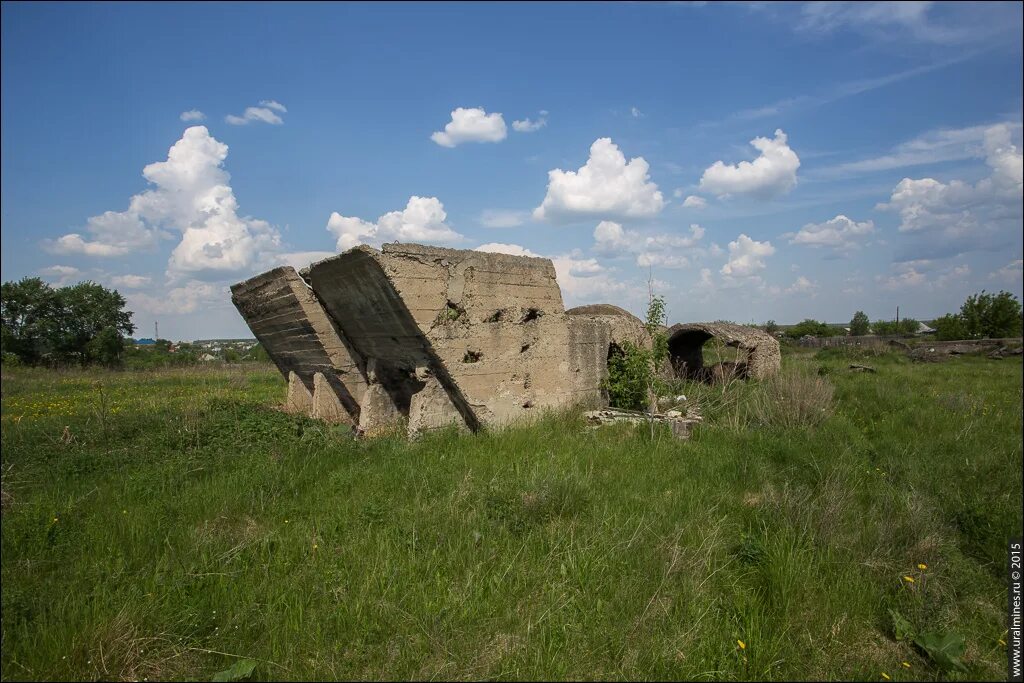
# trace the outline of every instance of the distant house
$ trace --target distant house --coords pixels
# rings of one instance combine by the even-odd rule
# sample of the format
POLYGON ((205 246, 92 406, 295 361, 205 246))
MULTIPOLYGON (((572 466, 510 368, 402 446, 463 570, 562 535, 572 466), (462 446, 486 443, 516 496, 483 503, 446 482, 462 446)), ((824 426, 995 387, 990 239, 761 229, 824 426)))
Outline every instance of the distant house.
POLYGON ((918 327, 915 334, 920 335, 927 335, 936 333, 936 330, 922 322, 918 322, 918 327))
POLYGON ((209 353, 205 353, 199 357, 199 361, 208 362, 217 360, 217 357, 209 353))
POLYGON ((152 346, 156 344, 155 340, 150 338, 142 338, 135 341, 135 346, 152 346))

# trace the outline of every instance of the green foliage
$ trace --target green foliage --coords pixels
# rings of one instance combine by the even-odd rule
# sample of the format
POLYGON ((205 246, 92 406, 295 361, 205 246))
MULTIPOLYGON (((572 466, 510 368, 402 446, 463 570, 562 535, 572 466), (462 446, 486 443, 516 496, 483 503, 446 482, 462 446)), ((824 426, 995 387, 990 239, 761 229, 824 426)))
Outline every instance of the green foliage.
POLYGON ((1016 296, 1006 291, 1001 291, 997 294, 983 292, 970 296, 961 307, 960 316, 963 322, 966 338, 1000 338, 1020 336, 1022 329, 1022 306, 1016 296))
POLYGON ((774 320, 768 320, 765 324, 763 329, 767 333, 774 336, 779 328, 777 324, 774 320))
POLYGON ((901 613, 896 610, 890 608, 888 611, 892 620, 894 638, 898 641, 904 642, 913 640, 916 634, 914 627, 901 613))
POLYGON ((663 297, 651 295, 645 322, 645 327, 652 339, 652 346, 649 350, 626 340, 621 347, 613 347, 608 353, 608 376, 604 382, 604 388, 608 392, 610 404, 614 407, 631 410, 644 410, 649 406, 652 394, 661 388, 656 371, 668 361, 668 339, 664 331, 666 303, 663 297))
POLYGON ((17 282, 7 282, 0 285, 0 337, 4 354, 14 354, 25 364, 36 364, 51 348, 57 322, 59 307, 55 291, 40 278, 24 278, 17 282))
POLYGON ((826 323, 817 321, 812 319, 805 319, 805 320, 791 327, 786 330, 786 335, 791 338, 796 339, 806 336, 822 337, 837 336, 846 333, 826 323))
POLYGON ((909 335, 916 334, 919 328, 919 322, 912 318, 905 318, 898 322, 894 321, 876 321, 872 326, 872 331, 875 335, 886 336, 909 335))
POLYGON ((23 363, 33 365, 47 359, 53 363, 77 363, 83 365, 94 363, 112 364, 118 361, 123 343, 113 338, 133 333, 134 329, 131 319, 132 313, 124 310, 126 301, 118 292, 89 281, 54 289, 38 278, 25 278, 20 281, 3 283, 0 299, 0 321, 4 351, 18 356, 23 363))
POLYGON ((862 311, 857 311, 852 318, 850 322, 850 335, 857 336, 863 336, 870 333, 870 322, 868 316, 862 311))
POLYGON ((965 638, 962 634, 950 632, 927 632, 917 635, 914 639, 914 643, 924 651, 932 661, 945 671, 959 671, 964 672, 968 670, 961 660, 966 650, 965 638))
POLYGON ((605 388, 608 392, 610 405, 614 407, 631 410, 643 410, 648 404, 648 389, 653 377, 652 365, 653 359, 652 352, 629 341, 625 341, 621 348, 613 348, 608 355, 608 376, 605 382, 605 388))
POLYGON ((269 355, 263 345, 257 342, 247 353, 244 359, 250 361, 268 363, 272 362, 269 355))

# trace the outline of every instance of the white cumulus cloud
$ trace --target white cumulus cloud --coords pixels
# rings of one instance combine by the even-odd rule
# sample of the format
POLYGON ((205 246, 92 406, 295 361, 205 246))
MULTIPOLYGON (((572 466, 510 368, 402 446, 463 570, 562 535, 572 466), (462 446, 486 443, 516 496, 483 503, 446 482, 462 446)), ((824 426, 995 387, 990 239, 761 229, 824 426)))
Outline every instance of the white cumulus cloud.
POLYGON ((179 116, 180 120, 184 122, 195 122, 204 120, 206 118, 205 114, 201 111, 195 109, 183 112, 179 116))
POLYGON ((1011 283, 1021 280, 1024 273, 1024 260, 1020 259, 1016 259, 995 271, 989 275, 990 279, 998 279, 1006 282, 1011 283))
POLYGON ((617 217, 642 217, 655 215, 664 208, 665 202, 656 184, 651 182, 648 174, 649 165, 643 157, 633 158, 627 162, 623 154, 610 138, 600 138, 591 145, 589 158, 585 165, 576 171, 551 170, 548 174, 549 178, 547 193, 541 205, 534 210, 534 217, 538 219, 588 216, 617 217))
POLYGON ((728 244, 728 261, 721 269, 721 274, 728 277, 737 278, 757 277, 758 272, 765 268, 764 258, 773 254, 776 249, 768 242, 760 242, 752 239, 744 234, 740 234, 737 239, 728 244))
POLYGON ((446 222, 447 215, 441 202, 435 197, 411 196, 404 210, 390 212, 380 216, 376 222, 370 222, 354 217, 345 217, 336 212, 332 212, 326 228, 337 236, 337 249, 342 252, 364 242, 374 244, 395 240, 431 243, 451 243, 461 241, 464 237, 453 230, 446 222))
POLYGON ((499 142, 507 138, 507 128, 501 113, 495 113, 487 114, 483 108, 465 108, 459 107, 451 112, 451 121, 446 124, 444 131, 433 132, 430 139, 441 146, 451 148, 466 142, 499 142))
POLYGON ((116 275, 110 278, 110 282, 116 287, 120 287, 132 289, 136 289, 148 286, 152 283, 152 277, 130 274, 116 275))
POLYGON ((973 184, 954 179, 947 183, 931 178, 914 179, 904 178, 894 189, 888 202, 879 204, 876 208, 898 212, 901 220, 899 227, 900 233, 919 234, 928 240, 927 248, 937 253, 945 251, 947 255, 992 246, 992 240, 1008 236, 1007 231, 1016 231, 1019 236, 1022 209, 1024 162, 1021 152, 1011 141, 1011 126, 1003 124, 987 128, 984 138, 985 160, 991 170, 989 176, 973 184))
POLYGON ((528 133, 537 131, 547 125, 547 118, 548 112, 545 110, 541 110, 537 119, 533 120, 527 118, 520 120, 514 120, 511 125, 515 131, 528 133))
POLYGON ((251 106, 246 108, 241 116, 237 115, 227 115, 224 120, 231 125, 246 125, 251 122, 261 122, 273 125, 283 125, 283 120, 278 114, 288 112, 285 106, 273 100, 264 100, 259 103, 259 106, 251 106))
POLYGON ((761 199, 772 198, 789 192, 797 184, 797 171, 800 165, 800 161, 797 155, 788 145, 788 138, 782 130, 778 128, 773 139, 758 137, 749 143, 761 153, 754 161, 742 161, 737 164, 727 165, 722 160, 717 161, 704 171, 700 183, 701 189, 719 196, 745 195, 761 199))
POLYGON ((706 207, 707 203, 705 199, 697 195, 690 195, 685 198, 683 205, 684 207, 698 209, 702 209, 706 207))
POLYGON ((75 280, 80 279, 81 275, 83 274, 81 270, 75 267, 62 265, 55 265, 43 268, 38 271, 40 275, 59 286, 64 286, 75 280))
POLYGON ((180 232, 181 240, 170 256, 168 272, 175 277, 186 273, 198 278, 216 274, 240 273, 263 263, 280 248, 280 237, 276 230, 265 221, 239 216, 237 201, 229 184, 230 176, 222 166, 229 148, 211 136, 205 126, 194 126, 185 130, 181 138, 169 149, 167 160, 150 164, 143 169, 143 176, 154 187, 131 197, 127 211, 118 212, 109 211, 89 219, 87 225, 91 240, 74 233, 43 244, 48 250, 59 253, 76 253, 95 256, 119 256, 155 245, 159 239, 180 232))
POLYGON ((823 247, 829 247, 839 251, 855 249, 860 246, 859 241, 874 232, 874 223, 870 220, 859 222, 853 220, 844 215, 840 214, 835 217, 822 223, 809 223, 805 225, 796 233, 787 233, 783 236, 789 238, 789 243, 803 245, 816 248, 823 247))

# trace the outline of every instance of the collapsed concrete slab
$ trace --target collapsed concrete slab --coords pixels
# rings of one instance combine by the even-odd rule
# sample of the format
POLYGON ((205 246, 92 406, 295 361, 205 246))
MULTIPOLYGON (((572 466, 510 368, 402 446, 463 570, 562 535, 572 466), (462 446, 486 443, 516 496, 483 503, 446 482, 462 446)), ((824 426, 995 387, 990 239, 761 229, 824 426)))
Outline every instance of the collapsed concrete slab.
MULTIPOLYGON (((410 434, 450 426, 475 431, 486 426, 502 426, 552 408, 581 404, 594 408, 607 405, 608 358, 631 345, 649 349, 653 341, 642 321, 619 307, 604 303, 565 310, 552 261, 548 259, 408 244, 385 244, 379 251, 364 244, 297 272, 289 267, 277 268, 232 287, 232 300, 289 384, 287 409, 329 421, 347 423, 364 435, 405 428, 410 434)), ((713 335, 744 350, 744 371, 757 378, 778 369, 778 344, 773 338, 744 327, 694 323, 669 329, 673 361, 685 377, 704 368, 699 346, 713 335)))
POLYGON ((773 337, 760 329, 727 323, 687 323, 672 326, 668 332, 669 357, 676 376, 680 378, 714 381, 724 379, 725 374, 742 378, 762 379, 777 373, 780 367, 781 359, 779 342, 773 337), (703 346, 709 339, 717 339, 725 345, 739 350, 739 358, 735 361, 720 364, 715 367, 704 367, 703 346))
MULTIPOLYGON (((292 267, 280 267, 232 286, 232 301, 272 360, 289 383, 288 407, 297 412, 312 412, 317 373, 322 376, 320 393, 331 392, 333 397, 322 396, 322 405, 335 401, 345 410, 332 412, 331 421, 357 423, 366 383, 363 364, 337 329, 307 285, 292 267)), ((327 416, 326 408, 319 411, 327 416)))

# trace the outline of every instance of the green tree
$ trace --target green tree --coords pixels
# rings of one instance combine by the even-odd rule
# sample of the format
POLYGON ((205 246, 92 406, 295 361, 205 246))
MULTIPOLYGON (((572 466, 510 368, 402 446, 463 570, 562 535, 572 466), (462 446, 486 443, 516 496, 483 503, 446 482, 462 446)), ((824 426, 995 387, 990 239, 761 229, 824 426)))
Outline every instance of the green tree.
POLYGON ((779 328, 777 324, 774 320, 768 320, 764 326, 764 331, 769 334, 774 336, 779 328))
POLYGON ((57 312, 52 341, 55 353, 62 360, 74 360, 84 365, 98 359, 93 356, 91 342, 103 331, 109 329, 121 336, 131 334, 135 328, 131 321, 132 313, 124 310, 126 300, 115 290, 110 290, 94 282, 88 281, 56 290, 57 312))
POLYGON ((862 311, 857 311, 853 316, 850 322, 850 334, 854 336, 861 336, 869 334, 870 330, 870 322, 868 316, 862 311))
POLYGON ((963 319, 959 314, 947 314, 934 321, 932 325, 936 331, 936 338, 943 341, 954 340, 961 340, 967 338, 966 330, 963 319))
POLYGON ((58 309, 57 294, 49 285, 39 278, 24 278, 17 282, 5 282, 0 287, 0 343, 4 354, 14 354, 24 364, 36 364, 50 351, 58 309))
POLYGON ((916 319, 910 318, 905 318, 898 322, 894 321, 885 321, 879 320, 872 324, 872 330, 874 334, 887 336, 904 335, 909 335, 914 334, 918 331, 919 323, 916 319))
POLYGON ((88 342, 88 355, 91 360, 107 366, 119 366, 124 348, 124 339, 118 330, 107 326, 88 342))
POLYGON ((804 336, 825 337, 838 335, 840 332, 826 323, 817 321, 812 319, 805 319, 805 320, 789 328, 786 332, 787 336, 798 339, 804 336))
POLYGON ((964 329, 967 338, 999 338, 1020 336, 1022 328, 1022 309, 1020 301, 1011 292, 1001 291, 996 295, 983 291, 979 294, 970 295, 961 307, 960 316, 963 321, 964 329))
POLYGON ((657 372, 668 360, 668 338, 664 331, 666 305, 663 297, 655 296, 651 293, 645 326, 651 337, 652 343, 650 350, 626 340, 621 347, 614 346, 609 350, 608 363, 608 376, 604 383, 612 406, 632 410, 655 409, 658 384, 657 372))

